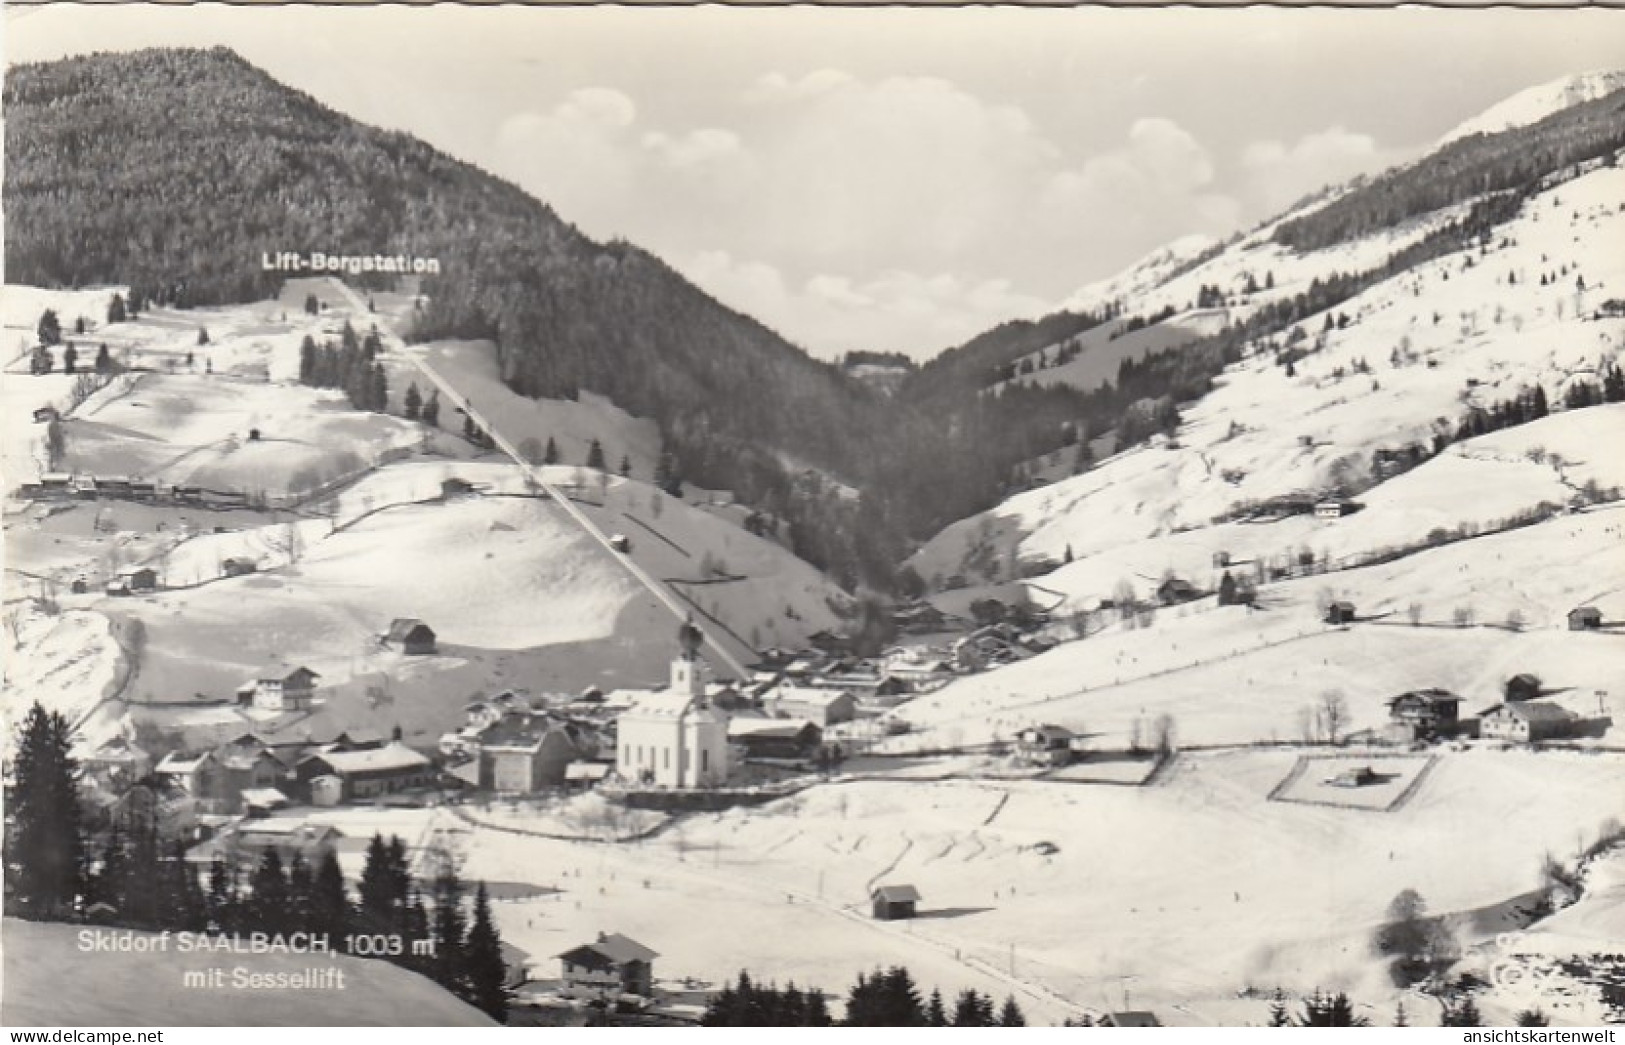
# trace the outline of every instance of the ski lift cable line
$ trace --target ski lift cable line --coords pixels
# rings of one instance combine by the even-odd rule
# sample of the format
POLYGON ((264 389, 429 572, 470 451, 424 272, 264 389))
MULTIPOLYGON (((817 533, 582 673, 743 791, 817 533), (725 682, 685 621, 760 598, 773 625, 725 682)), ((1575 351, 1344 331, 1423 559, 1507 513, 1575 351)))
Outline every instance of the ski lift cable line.
POLYGON ((413 361, 418 370, 468 413, 470 417, 519 468, 525 476, 566 512, 576 524, 591 536, 643 586, 680 620, 691 621, 705 636, 706 642, 730 670, 743 680, 749 674, 736 657, 701 625, 688 606, 626 555, 617 549, 609 536, 604 533, 561 491, 541 478, 534 467, 527 462, 512 444, 477 412, 472 403, 462 396, 423 360, 413 356, 413 361))
MULTIPOLYGON (((727 669, 743 680, 749 678, 749 673, 739 659, 700 623, 690 607, 615 546, 610 537, 603 532, 561 491, 541 478, 535 469, 500 432, 478 413, 467 396, 460 393, 418 353, 402 352, 403 356, 454 405, 463 409, 535 486, 541 490, 583 530, 602 546, 629 573, 680 621, 688 621, 700 630, 707 644, 727 669)), ((364 304, 349 285, 337 282, 358 314, 366 313, 364 304)), ((389 338, 400 345, 400 339, 390 331, 389 338)), ((380 336, 385 334, 380 324, 380 336)))

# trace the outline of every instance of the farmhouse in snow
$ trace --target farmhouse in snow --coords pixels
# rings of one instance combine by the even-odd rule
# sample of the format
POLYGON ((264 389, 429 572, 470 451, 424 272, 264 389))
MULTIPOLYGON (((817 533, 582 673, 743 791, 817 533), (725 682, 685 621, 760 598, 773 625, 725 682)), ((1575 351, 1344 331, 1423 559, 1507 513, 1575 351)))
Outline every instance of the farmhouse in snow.
POLYGON ((515 712, 486 727, 478 736, 479 787, 501 792, 528 793, 565 782, 568 765, 583 754, 570 726, 544 715, 515 712))
POLYGON ((241 558, 226 558, 221 564, 222 576, 229 578, 251 574, 257 572, 257 563, 251 559, 241 558))
POLYGON ((1454 730, 1458 723, 1460 699, 1444 690, 1434 688, 1405 693, 1387 702, 1392 723, 1409 739, 1425 739, 1454 730))
POLYGON ((409 655, 431 655, 437 652, 437 640, 435 632, 421 620, 414 618, 398 618, 392 622, 384 638, 384 643, 409 655))
POLYGON ((1356 607, 1350 602, 1346 601, 1334 601, 1327 607, 1325 623, 1336 625, 1350 623, 1355 620, 1356 607))
POLYGON ((341 801, 369 798, 430 785, 434 778, 433 763, 426 757, 396 741, 381 747, 347 751, 334 750, 311 754, 300 760, 296 770, 298 779, 311 791, 315 779, 325 776, 336 777, 340 782, 341 801))
POLYGON ((577 947, 558 955, 565 992, 575 996, 607 997, 622 994, 631 994, 646 997, 651 996, 653 983, 652 962, 659 955, 649 948, 623 935, 599 933, 597 940, 577 947))
POLYGON ((244 683, 237 691, 239 705, 251 706, 257 710, 278 711, 304 710, 313 702, 315 681, 320 675, 301 665, 281 675, 268 675, 244 683))
POLYGON ((1566 709, 1551 703, 1527 700, 1507 703, 1488 710, 1480 716, 1480 736, 1522 742, 1531 742, 1568 736, 1572 730, 1577 718, 1566 709))
POLYGON ((791 719, 744 717, 733 717, 728 724, 728 736, 730 743, 742 749, 746 758, 805 759, 812 757, 821 744, 823 731, 818 725, 805 719, 791 719))
POLYGON ((1066 727, 1052 724, 1044 724, 1023 729, 1017 736, 1017 751, 1020 758, 1031 763, 1049 766, 1066 765, 1072 758, 1072 746, 1077 734, 1066 727))
POLYGON ((852 720, 856 713, 856 697, 848 690, 830 687, 797 686, 786 684, 779 687, 764 699, 764 707, 780 717, 804 719, 822 728, 852 720))
POLYGON ((1173 605, 1194 600, 1201 597, 1201 592, 1190 582, 1180 577, 1168 577, 1158 586, 1156 593, 1159 600, 1163 605, 1173 605))

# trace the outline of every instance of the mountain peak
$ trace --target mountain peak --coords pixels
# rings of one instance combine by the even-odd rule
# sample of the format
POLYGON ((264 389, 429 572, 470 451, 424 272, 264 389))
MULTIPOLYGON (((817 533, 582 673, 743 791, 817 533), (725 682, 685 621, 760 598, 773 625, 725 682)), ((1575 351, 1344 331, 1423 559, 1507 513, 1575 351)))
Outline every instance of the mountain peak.
POLYGON ((1438 141, 1437 146, 1442 147, 1456 140, 1475 134, 1492 134, 1531 124, 1565 108, 1598 98, 1625 87, 1625 70, 1608 70, 1569 75, 1519 92, 1455 127, 1438 141))

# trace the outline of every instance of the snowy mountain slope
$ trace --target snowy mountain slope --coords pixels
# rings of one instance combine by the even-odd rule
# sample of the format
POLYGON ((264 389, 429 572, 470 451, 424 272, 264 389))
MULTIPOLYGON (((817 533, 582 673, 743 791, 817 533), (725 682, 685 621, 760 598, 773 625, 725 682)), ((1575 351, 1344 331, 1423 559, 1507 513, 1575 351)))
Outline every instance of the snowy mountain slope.
POLYGON ((1172 271, 1219 245, 1207 235, 1193 234, 1178 239, 1151 252, 1116 275, 1084 286, 1063 304, 1063 308, 1080 312, 1094 311, 1103 304, 1118 299, 1132 301, 1164 282, 1172 271))
MULTIPOLYGON (((1564 614, 1576 605, 1596 604, 1610 621, 1625 618, 1625 510, 1611 509, 1558 518, 1540 525, 1456 543, 1383 564, 1268 584, 1259 589, 1259 608, 1217 607, 1212 598, 1158 611, 1149 630, 1114 623, 1101 633, 993 672, 966 677, 897 710, 918 731, 890 743, 898 749, 985 742, 997 735, 1009 738, 1026 725, 1050 721, 1104 735, 1101 747, 1124 744, 1134 724, 1165 713, 1176 719, 1181 744, 1251 743, 1299 737, 1298 712, 1325 690, 1339 689, 1350 702, 1350 729, 1374 728, 1386 720, 1385 701, 1407 690, 1436 684, 1464 696, 1474 712, 1497 702, 1500 682, 1524 670, 1560 688, 1576 713, 1595 716, 1599 688, 1617 718, 1621 708, 1617 680, 1625 676, 1625 644, 1616 635, 1569 632, 1564 614), (1319 605, 1328 595, 1353 602, 1360 621, 1349 630, 1323 625, 1319 605), (1456 627, 1457 609, 1468 611, 1472 626, 1456 627), (1515 613, 1521 618, 1517 633, 1506 625, 1515 613), (1409 624, 1413 605, 1420 627, 1409 624)), ((1156 583, 1153 575, 1135 582, 1142 597, 1156 583)), ((1127 572, 1138 564, 1131 552, 1115 565, 1127 572)), ((1192 578, 1211 585, 1210 567, 1192 578)))
POLYGON ((1604 96, 1625 86, 1625 70, 1609 70, 1572 75, 1525 89, 1458 125, 1439 139, 1436 146, 1442 146, 1473 134, 1491 134, 1528 125, 1565 108, 1604 96))
MULTIPOLYGON (((1625 342, 1625 320, 1591 318, 1600 302, 1625 290, 1625 257, 1611 246, 1625 239, 1625 171, 1602 167, 1533 198, 1488 248, 1437 259, 1366 290, 1336 310, 1348 323, 1328 330, 1321 316, 1302 324, 1309 355, 1296 361, 1292 377, 1267 354, 1257 353, 1224 371, 1212 393, 1186 408, 1176 445, 1136 448, 1073 478, 1017 495, 986 514, 951 525, 917 553, 912 562, 927 579, 963 571, 967 551, 991 531, 996 562, 1018 557, 1061 559, 1069 544, 1075 556, 1177 532, 1185 537, 1250 504, 1289 495, 1322 496, 1340 485, 1371 483, 1374 451, 1430 443, 1439 423, 1453 429, 1471 408, 1490 406, 1538 385, 1556 405, 1575 379, 1596 380, 1602 360, 1617 359, 1625 342)), ((1463 444, 1452 455, 1508 456, 1495 446, 1526 452, 1545 442, 1568 461, 1588 461, 1599 483, 1617 485, 1618 471, 1583 446, 1625 437, 1618 409, 1559 411, 1533 428, 1504 430, 1483 452, 1463 444)), ((1585 469, 1560 479, 1554 469, 1503 463, 1534 481, 1528 488, 1511 473, 1496 480, 1491 462, 1482 462, 1494 496, 1530 505, 1562 495, 1556 487, 1585 482, 1585 469)), ((1407 511, 1403 475, 1361 494, 1377 508, 1392 500, 1396 514, 1407 511)), ((1469 499, 1458 497, 1444 511, 1483 524, 1486 513, 1469 499)), ((1463 462, 1438 460, 1434 476, 1455 468, 1471 484, 1463 462)), ((1423 498, 1436 496, 1417 478, 1408 483, 1423 498)), ((1358 514, 1342 525, 1362 531, 1358 514)))
MULTIPOLYGON (((618 470, 624 456, 634 476, 652 478, 661 454, 660 430, 653 422, 633 417, 602 397, 584 390, 576 400, 532 399, 516 394, 500 381, 494 346, 487 342, 439 342, 408 347, 402 351, 420 355, 471 402, 474 408, 518 448, 530 451, 538 464, 550 439, 555 443, 560 464, 584 465, 592 443, 598 441, 609 468, 618 470)), ((448 431, 460 431, 461 418, 455 409, 443 410, 439 424, 448 431)), ((391 387, 402 395, 408 381, 420 377, 402 365, 391 387)))

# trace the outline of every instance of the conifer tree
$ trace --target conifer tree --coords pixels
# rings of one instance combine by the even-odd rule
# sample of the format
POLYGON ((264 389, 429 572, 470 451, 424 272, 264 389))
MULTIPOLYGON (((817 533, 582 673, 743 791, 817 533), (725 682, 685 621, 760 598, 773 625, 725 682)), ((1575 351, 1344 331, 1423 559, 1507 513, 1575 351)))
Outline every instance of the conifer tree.
POLYGON ((1024 1015, 1012 995, 1008 995, 1000 1012, 998 1025, 1002 1027, 1022 1027, 1027 1025, 1024 1015))
POLYGON ((408 967, 438 980, 436 966, 440 954, 418 956, 411 946, 412 942, 434 940, 434 934, 421 890, 414 883, 410 888, 403 918, 404 938, 407 943, 404 957, 396 960, 408 967))
POLYGON ((1328 996, 1317 990, 1305 1003, 1305 1007, 1297 1022, 1297 1026, 1312 1027, 1352 1027, 1367 1026, 1369 1021, 1354 1014, 1353 1004, 1344 992, 1328 996))
POLYGON ((434 978, 449 990, 462 995, 468 990, 464 945, 469 930, 463 910, 464 888, 449 858, 442 858, 440 868, 433 881, 433 913, 431 930, 435 949, 434 978))
POLYGON ((202 932, 208 928, 208 917, 206 899, 196 873, 186 859, 186 845, 177 840, 171 845, 170 850, 162 865, 162 886, 160 890, 161 909, 168 912, 163 919, 166 924, 181 931, 202 932))
POLYGON ((123 323, 127 319, 125 301, 122 295, 115 292, 110 300, 107 313, 107 324, 123 323))
POLYGON ((388 406, 388 391, 386 374, 382 364, 375 363, 370 367, 365 409, 381 413, 387 412, 388 406))
POLYGON ((236 930, 242 922, 234 871, 223 857, 216 855, 211 863, 206 904, 210 920, 217 930, 228 932, 236 930))
POLYGON ((161 890, 162 886, 158 843, 155 824, 136 824, 128 835, 125 880, 122 888, 123 904, 120 909, 122 923, 136 928, 149 929, 157 928, 170 912, 163 910, 161 890))
POLYGON ((598 439, 592 439, 586 459, 586 467, 597 470, 602 471, 606 468, 604 451, 598 439))
POLYGON ((310 931, 327 935, 332 946, 337 947, 351 925, 351 909, 342 874, 335 853, 330 849, 324 853, 313 878, 310 900, 310 931))
POLYGON ((952 1024, 956 1027, 989 1027, 995 1025, 995 1015, 992 999, 982 995, 973 989, 966 989, 961 992, 956 1001, 952 1024))
POLYGON ((423 423, 432 427, 437 427, 440 408, 437 389, 432 390, 428 399, 423 405, 421 416, 423 423))
POLYGON ((939 989, 933 988, 926 1005, 926 1025, 933 1027, 943 1027, 949 1025, 943 1000, 939 989))
POLYGON ((368 845, 360 883, 359 928, 366 933, 388 933, 398 924, 398 908, 389 850, 381 835, 375 833, 368 845))
POLYGON ((466 940, 466 961, 472 1004, 500 1023, 506 1023, 509 991, 506 985, 506 972, 499 934, 492 921, 489 898, 485 883, 481 880, 476 889, 473 919, 466 940))
POLYGON ((554 465, 558 463, 560 455, 554 439, 550 436, 545 447, 542 459, 542 464, 547 465, 554 465))
POLYGON ((317 372, 318 358, 317 347, 312 336, 306 334, 301 343, 299 381, 304 384, 314 384, 317 372))
POLYGON ((289 881, 280 856, 274 847, 265 851, 250 881, 249 920, 252 929, 273 933, 285 931, 290 897, 289 881))
POLYGON ((1442 1019, 1442 1025, 1448 1027, 1482 1027, 1482 1017, 1473 999, 1469 996, 1453 1006, 1447 1007, 1442 1019))
POLYGON ((28 919, 53 920, 66 917, 72 910, 83 885, 86 860, 81 814, 76 787, 77 763, 71 756, 72 730, 66 718, 57 712, 47 712, 37 700, 25 715, 13 765, 14 784, 7 811, 12 821, 5 851, 9 872, 4 876, 8 911, 28 919))
POLYGON ((312 870, 302 853, 296 852, 289 866, 287 879, 288 893, 288 905, 285 921, 288 930, 308 931, 312 920, 312 907, 314 891, 314 878, 312 870))
POLYGON ((61 340, 61 331, 60 322, 55 310, 46 309, 42 314, 37 327, 38 340, 42 345, 51 346, 59 344, 61 340))
POLYGON ((124 906, 124 888, 128 879, 126 842, 124 832, 116 821, 103 842, 99 859, 92 873, 87 876, 85 898, 87 906, 104 904, 122 913, 124 906))
POLYGON ((423 404, 422 397, 415 382, 411 382, 404 394, 403 401, 403 413, 405 418, 410 421, 415 421, 420 419, 423 404))

